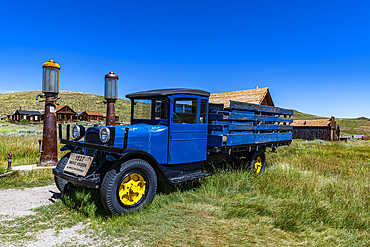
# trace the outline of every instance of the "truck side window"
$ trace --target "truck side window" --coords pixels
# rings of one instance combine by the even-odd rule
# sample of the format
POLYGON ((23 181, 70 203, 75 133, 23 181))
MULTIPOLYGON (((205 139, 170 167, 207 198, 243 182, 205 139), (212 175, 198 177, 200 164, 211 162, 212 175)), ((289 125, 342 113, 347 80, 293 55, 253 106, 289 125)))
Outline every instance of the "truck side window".
POLYGON ((207 118, 206 120, 207 112, 207 100, 202 99, 201 102, 200 120, 200 124, 207 124, 207 118))
POLYGON ((138 99, 140 100, 134 100, 134 114, 133 118, 136 119, 151 119, 151 106, 152 100, 142 99, 138 99))
POLYGON ((173 114, 173 123, 194 124, 198 123, 197 122, 197 99, 193 99, 180 98, 176 99, 175 99, 174 103, 173 114))
POLYGON ((168 120, 168 99, 135 99, 134 102, 134 112, 133 119, 155 120, 164 120, 164 121, 168 120))

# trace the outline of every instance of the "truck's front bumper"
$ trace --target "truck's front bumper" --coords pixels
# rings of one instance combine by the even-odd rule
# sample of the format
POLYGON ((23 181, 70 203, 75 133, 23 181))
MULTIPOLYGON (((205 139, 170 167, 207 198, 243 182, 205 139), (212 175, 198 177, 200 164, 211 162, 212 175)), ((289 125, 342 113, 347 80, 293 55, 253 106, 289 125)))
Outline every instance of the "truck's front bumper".
POLYGON ((85 187, 92 188, 99 188, 100 178, 99 174, 90 175, 88 178, 77 176, 72 175, 64 173, 65 172, 60 171, 56 168, 55 167, 52 171, 52 173, 56 176, 73 184, 85 187))

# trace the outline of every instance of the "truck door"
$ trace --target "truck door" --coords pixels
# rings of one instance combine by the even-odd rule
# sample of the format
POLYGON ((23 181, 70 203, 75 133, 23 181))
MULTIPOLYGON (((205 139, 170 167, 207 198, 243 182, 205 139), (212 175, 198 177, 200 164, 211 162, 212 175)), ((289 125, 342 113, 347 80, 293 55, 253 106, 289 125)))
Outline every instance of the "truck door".
POLYGON ((204 161, 207 157, 207 138, 208 98, 192 95, 177 95, 171 97, 170 118, 169 149, 168 164, 177 164, 204 161))

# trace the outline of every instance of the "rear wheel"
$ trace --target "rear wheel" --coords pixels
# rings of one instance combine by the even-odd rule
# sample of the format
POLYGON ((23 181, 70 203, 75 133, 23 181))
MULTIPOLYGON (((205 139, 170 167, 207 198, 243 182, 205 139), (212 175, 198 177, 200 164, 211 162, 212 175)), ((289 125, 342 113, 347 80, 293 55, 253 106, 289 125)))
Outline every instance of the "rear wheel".
POLYGON ((252 173, 257 174, 262 174, 265 170, 266 165, 265 156, 265 150, 261 149, 258 151, 254 152, 254 154, 253 154, 250 166, 252 173))
POLYGON ((157 176, 152 166, 147 161, 140 159, 132 159, 116 166, 107 172, 103 180, 100 191, 102 202, 107 211, 115 215, 139 210, 149 203, 151 203, 155 195, 157 187, 157 176))

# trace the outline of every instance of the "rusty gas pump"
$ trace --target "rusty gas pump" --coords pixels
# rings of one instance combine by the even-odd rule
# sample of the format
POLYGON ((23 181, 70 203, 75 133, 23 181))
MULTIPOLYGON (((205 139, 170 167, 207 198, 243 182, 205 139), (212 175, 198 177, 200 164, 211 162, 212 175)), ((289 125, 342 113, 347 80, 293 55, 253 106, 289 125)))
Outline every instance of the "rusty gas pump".
POLYGON ((58 98, 59 90, 59 83, 60 65, 51 60, 49 62, 45 62, 42 67, 43 67, 42 82, 42 91, 43 95, 37 95, 35 100, 38 100, 38 97, 45 98, 45 100, 40 100, 40 102, 45 102, 44 120, 43 133, 42 148, 40 161, 37 165, 44 166, 54 166, 58 163, 57 150, 57 139, 56 116, 56 102, 58 98))
POLYGON ((115 72, 111 71, 110 73, 105 75, 105 96, 107 107, 106 127, 107 126, 117 125, 116 124, 115 107, 115 103, 118 97, 118 76, 113 73, 115 72))

